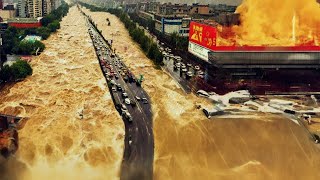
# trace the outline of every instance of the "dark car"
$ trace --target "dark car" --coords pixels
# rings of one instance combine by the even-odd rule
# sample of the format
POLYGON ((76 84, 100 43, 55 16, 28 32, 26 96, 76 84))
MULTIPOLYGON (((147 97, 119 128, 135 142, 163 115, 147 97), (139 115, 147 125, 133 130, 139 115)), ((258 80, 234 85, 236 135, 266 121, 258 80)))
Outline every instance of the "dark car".
POLYGON ((148 102, 147 98, 142 98, 142 100, 144 104, 148 104, 148 102))
POLYGON ((128 77, 126 76, 123 78, 125 82, 128 82, 128 77))
POLYGON ((130 102, 131 106, 135 107, 136 106, 136 102, 132 99, 130 99, 130 102))

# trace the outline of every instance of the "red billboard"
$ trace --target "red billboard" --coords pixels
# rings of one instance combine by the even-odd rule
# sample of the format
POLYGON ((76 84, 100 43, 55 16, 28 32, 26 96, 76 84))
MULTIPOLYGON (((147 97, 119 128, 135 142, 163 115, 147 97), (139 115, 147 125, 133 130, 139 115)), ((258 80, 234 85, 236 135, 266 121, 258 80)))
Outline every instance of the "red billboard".
POLYGON ((192 21, 190 22, 189 41, 190 41, 211 50, 216 46, 216 32, 217 34, 216 28, 211 26, 192 21))
POLYGON ((39 22, 29 23, 13 22, 9 22, 8 25, 11 26, 18 28, 34 28, 41 27, 41 23, 39 22))

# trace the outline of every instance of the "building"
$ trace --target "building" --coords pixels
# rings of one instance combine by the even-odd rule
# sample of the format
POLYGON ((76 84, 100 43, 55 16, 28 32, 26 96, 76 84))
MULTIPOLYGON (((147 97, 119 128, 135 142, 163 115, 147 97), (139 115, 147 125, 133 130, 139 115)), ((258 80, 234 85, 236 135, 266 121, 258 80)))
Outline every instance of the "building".
POLYGON ((189 34, 189 24, 191 20, 191 18, 187 17, 181 17, 167 16, 163 16, 155 15, 155 29, 159 32, 165 34, 167 34, 178 33, 179 35, 187 37, 189 34))
POLYGON ((9 4, 4 7, 2 8, 5 10, 15 10, 15 8, 13 4, 9 4))
POLYGON ((30 14, 30 17, 33 18, 42 17, 43 15, 42 0, 33 0, 33 14, 30 14))
POLYGON ((25 0, 19 0, 18 3, 18 17, 25 18, 29 15, 28 14, 27 1, 25 0))
POLYGON ((34 28, 41 27, 41 23, 40 22, 41 18, 17 18, 13 19, 8 19, 8 26, 12 26, 18 28, 34 28))
POLYGON ((62 2, 62 0, 51 0, 51 4, 52 10, 54 10, 61 6, 62 2))
POLYGON ((52 11, 52 5, 51 1, 53 0, 42 0, 42 2, 43 16, 44 16, 48 14, 52 11))
POLYGON ((217 4, 219 5, 214 5, 212 8, 213 11, 219 14, 222 13, 234 13, 236 11, 237 7, 238 6, 232 6, 224 4, 217 4))
POLYGON ((211 13, 209 6, 209 4, 207 5, 201 5, 197 3, 195 3, 190 7, 189 14, 192 15, 210 15, 211 13))
POLYGON ((129 13, 133 13, 139 10, 138 4, 126 4, 124 7, 124 11, 129 13))
POLYGON ((240 14, 238 13, 221 13, 216 17, 215 18, 214 17, 215 21, 224 26, 226 26, 239 25, 240 23, 240 14))
POLYGON ((51 11, 56 9, 61 6, 62 2, 61 0, 19 0, 18 3, 18 16, 22 18, 35 18, 42 17, 50 13, 51 13, 51 11))
POLYGON ((218 68, 234 70, 237 69, 288 69, 320 69, 320 46, 289 46, 285 47, 263 46, 238 46, 234 45, 228 46, 219 46, 216 44, 217 30, 217 24, 202 22, 198 22, 192 21, 190 24, 189 49, 188 47, 189 52, 213 65, 218 68))
POLYGON ((0 12, 0 17, 1 17, 3 21, 7 21, 8 19, 16 17, 16 10, 7 10, 1 9, 0 12))
POLYGON ((219 68, 228 69, 291 69, 320 69, 320 47, 280 47, 252 47, 218 47, 213 51, 209 52, 209 62, 215 66, 219 68))

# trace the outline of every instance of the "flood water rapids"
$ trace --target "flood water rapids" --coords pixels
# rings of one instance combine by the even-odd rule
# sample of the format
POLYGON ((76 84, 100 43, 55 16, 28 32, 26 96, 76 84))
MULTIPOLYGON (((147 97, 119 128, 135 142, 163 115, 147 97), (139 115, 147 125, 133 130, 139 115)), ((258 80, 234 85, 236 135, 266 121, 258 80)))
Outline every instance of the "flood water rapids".
POLYGON ((99 66, 87 29, 84 18, 76 8, 72 7, 67 16, 63 18, 60 30, 45 41, 46 49, 41 55, 32 59, 33 75, 21 82, 17 83, 7 92, 2 92, 0 107, 0 113, 12 114, 30 118, 24 128, 19 131, 20 141, 20 146, 16 156, 18 160, 26 164, 26 170, 19 178, 32 180, 55 179, 100 179, 117 179, 123 154, 124 126, 121 118, 115 109, 104 78, 99 66), (83 113, 83 120, 79 115, 83 113))

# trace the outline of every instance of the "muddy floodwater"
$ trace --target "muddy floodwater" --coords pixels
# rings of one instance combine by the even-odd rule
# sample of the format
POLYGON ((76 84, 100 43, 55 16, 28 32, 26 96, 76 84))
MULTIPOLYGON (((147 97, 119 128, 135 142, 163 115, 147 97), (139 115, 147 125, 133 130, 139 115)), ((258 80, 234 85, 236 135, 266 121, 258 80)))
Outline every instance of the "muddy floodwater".
MULTIPOLYGON (((45 41, 46 49, 41 55, 32 59, 33 75, 3 91, 0 97, 0 113, 12 114, 30 118, 24 128, 19 131, 20 146, 15 159, 26 167, 19 171, 19 179, 34 180, 78 179, 82 180, 93 179, 118 179, 123 152, 124 130, 123 122, 114 107, 103 76, 100 69, 87 29, 84 19, 76 8, 72 7, 67 16, 63 18, 60 30, 45 41)), ((7 169, 16 169, 15 162, 9 162, 7 169)))
POLYGON ((249 116, 242 116, 235 118, 214 119, 208 120, 201 111, 195 108, 196 104, 208 105, 208 102, 193 95, 188 95, 183 92, 175 81, 167 74, 154 68, 152 62, 143 54, 138 45, 132 41, 124 26, 115 16, 101 12, 90 12, 86 10, 92 17, 107 39, 113 39, 114 47, 135 75, 143 74, 145 78, 143 86, 151 97, 154 119, 155 151, 154 179, 169 180, 184 179, 259 179, 320 179, 320 151, 314 144, 304 129, 280 115, 273 115, 265 113, 256 113, 249 116), (111 27, 107 26, 106 17, 111 21, 111 27))

